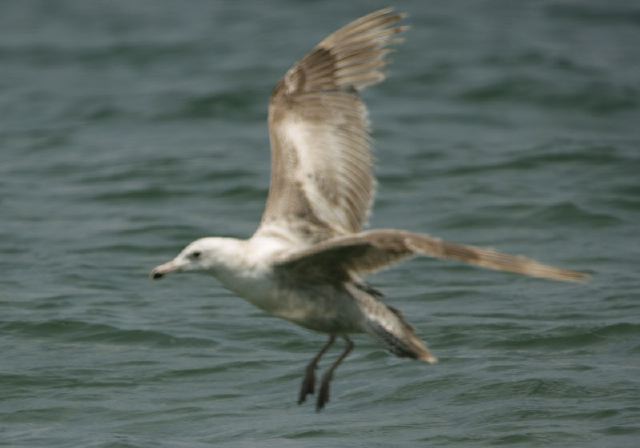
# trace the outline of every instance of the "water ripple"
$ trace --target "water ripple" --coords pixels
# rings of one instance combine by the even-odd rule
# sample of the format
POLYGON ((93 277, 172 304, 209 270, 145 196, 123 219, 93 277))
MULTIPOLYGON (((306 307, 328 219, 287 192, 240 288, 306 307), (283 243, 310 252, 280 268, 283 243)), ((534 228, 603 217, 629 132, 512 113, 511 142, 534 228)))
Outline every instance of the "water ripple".
POLYGON ((7 322, 0 324, 0 329, 8 334, 16 336, 53 339, 53 340, 81 342, 102 343, 120 345, 137 344, 156 347, 213 347, 218 345, 211 340, 188 337, 178 337, 162 332, 151 330, 143 330, 135 329, 131 330, 123 329, 103 324, 97 324, 73 320, 51 320, 43 322, 15 321, 7 322))

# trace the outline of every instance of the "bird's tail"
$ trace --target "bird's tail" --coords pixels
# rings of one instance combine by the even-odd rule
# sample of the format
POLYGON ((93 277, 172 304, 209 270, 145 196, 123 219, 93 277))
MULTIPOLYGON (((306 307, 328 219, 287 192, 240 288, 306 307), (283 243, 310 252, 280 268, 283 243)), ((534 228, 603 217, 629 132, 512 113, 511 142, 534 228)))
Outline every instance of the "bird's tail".
POLYGON ((359 304, 364 317, 363 322, 363 330, 384 346, 391 352, 399 357, 408 357, 432 364, 437 363, 437 359, 429 350, 426 344, 416 334, 414 329, 406 320, 400 311, 381 302, 382 294, 367 285, 353 284, 352 294, 359 304))

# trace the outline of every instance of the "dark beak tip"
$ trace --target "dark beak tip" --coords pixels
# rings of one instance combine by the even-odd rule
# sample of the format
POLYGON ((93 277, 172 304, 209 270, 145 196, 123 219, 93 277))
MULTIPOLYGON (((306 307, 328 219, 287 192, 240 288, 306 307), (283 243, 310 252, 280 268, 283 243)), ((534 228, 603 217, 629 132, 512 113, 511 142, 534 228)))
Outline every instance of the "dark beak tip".
POLYGON ((163 273, 159 272, 154 272, 152 271, 150 275, 151 279, 156 280, 161 279, 164 275, 163 273))

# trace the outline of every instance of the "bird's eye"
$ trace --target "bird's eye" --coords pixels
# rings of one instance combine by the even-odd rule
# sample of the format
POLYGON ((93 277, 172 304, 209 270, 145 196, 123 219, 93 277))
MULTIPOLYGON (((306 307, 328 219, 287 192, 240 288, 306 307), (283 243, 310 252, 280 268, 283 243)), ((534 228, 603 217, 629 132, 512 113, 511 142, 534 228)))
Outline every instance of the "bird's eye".
POLYGON ((191 258, 196 259, 197 259, 201 256, 201 252, 199 251, 195 251, 191 253, 191 258))

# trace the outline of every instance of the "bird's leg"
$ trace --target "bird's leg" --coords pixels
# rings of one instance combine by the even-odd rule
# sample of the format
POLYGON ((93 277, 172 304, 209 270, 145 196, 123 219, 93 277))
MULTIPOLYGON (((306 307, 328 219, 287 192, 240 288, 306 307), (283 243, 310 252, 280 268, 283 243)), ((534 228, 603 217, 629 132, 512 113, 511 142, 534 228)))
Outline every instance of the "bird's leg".
POLYGON ((315 370, 321 358, 335 341, 335 335, 331 334, 327 342, 312 360, 308 364, 305 371, 305 376, 302 383, 298 400, 298 404, 302 403, 306 400, 306 396, 315 392, 315 370))
POLYGON ((321 410, 329 400, 330 384, 335 370, 354 348, 354 344, 347 336, 343 336, 347 344, 345 349, 325 373, 322 378, 320 390, 317 399, 316 408, 317 412, 321 410))

